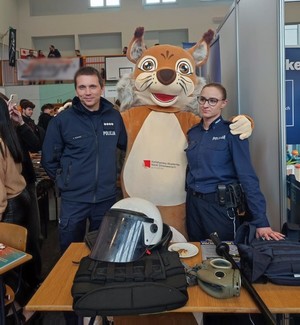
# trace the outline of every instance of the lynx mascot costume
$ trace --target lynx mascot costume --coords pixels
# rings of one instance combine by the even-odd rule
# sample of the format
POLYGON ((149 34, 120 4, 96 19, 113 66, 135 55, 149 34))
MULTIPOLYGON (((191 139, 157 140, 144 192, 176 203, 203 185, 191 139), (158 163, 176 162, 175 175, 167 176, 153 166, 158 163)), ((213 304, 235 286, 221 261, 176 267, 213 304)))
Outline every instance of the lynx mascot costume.
MULTIPOLYGON (((121 178, 124 197, 140 197, 150 201, 159 207, 164 222, 172 226, 186 236, 185 215, 185 178, 187 163, 185 152, 187 145, 186 132, 194 125, 200 121, 200 117, 196 115, 198 111, 198 104, 196 98, 204 84, 204 79, 197 77, 195 69, 206 62, 209 52, 209 45, 215 32, 209 30, 195 46, 188 50, 176 46, 166 45, 159 45, 146 49, 143 41, 144 27, 138 27, 135 32, 134 37, 128 46, 127 57, 131 62, 136 63, 135 69, 132 74, 123 77, 117 85, 118 97, 121 103, 121 109, 128 136, 128 142, 126 156, 121 178)), ((248 119, 242 116, 238 116, 234 131, 244 137, 251 136, 251 124, 248 119)))

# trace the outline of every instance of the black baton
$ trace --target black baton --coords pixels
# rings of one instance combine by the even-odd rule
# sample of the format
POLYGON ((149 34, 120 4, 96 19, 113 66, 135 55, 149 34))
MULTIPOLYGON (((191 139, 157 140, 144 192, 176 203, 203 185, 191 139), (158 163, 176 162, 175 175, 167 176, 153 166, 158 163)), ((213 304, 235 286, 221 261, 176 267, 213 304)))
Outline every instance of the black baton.
POLYGON ((229 253, 229 246, 227 243, 221 242, 219 238, 217 232, 210 234, 210 238, 216 246, 216 253, 220 256, 222 256, 231 263, 234 269, 239 269, 241 274, 241 283, 251 296, 259 309, 263 315, 268 324, 276 325, 276 321, 274 317, 257 292, 248 279, 244 274, 237 264, 233 258, 229 253))

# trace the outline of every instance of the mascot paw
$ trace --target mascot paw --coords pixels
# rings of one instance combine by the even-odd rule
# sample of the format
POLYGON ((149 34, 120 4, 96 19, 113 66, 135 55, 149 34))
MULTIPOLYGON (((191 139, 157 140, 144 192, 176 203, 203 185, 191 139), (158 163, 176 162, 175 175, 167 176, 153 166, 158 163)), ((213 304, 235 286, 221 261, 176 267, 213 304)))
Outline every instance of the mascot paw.
POLYGON ((250 137, 252 133, 252 120, 246 116, 244 115, 239 115, 232 119, 232 123, 230 125, 231 133, 234 135, 241 135, 238 137, 242 140, 250 137))

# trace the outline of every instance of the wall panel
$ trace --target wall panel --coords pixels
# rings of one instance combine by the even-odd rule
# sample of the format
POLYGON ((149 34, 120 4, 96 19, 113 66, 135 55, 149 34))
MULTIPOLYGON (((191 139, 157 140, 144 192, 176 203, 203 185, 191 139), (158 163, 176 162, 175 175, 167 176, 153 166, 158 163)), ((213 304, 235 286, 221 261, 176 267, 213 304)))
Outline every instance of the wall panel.
POLYGON ((285 177, 282 166, 283 156, 285 152, 285 145, 282 127, 284 123, 285 108, 282 104, 284 95, 284 81, 281 70, 284 65, 281 53, 284 46, 281 40, 284 31, 283 20, 284 13, 279 1, 269 0, 239 0, 234 5, 234 9, 220 30, 222 73, 222 80, 229 88, 233 95, 235 90, 237 95, 238 112, 252 116, 255 122, 255 128, 250 140, 252 160, 260 181, 261 189, 267 199, 267 212, 272 226, 278 230, 285 219, 285 177), (236 68, 233 67, 235 50, 236 52, 236 68), (232 37, 236 37, 236 49, 234 42, 232 37))

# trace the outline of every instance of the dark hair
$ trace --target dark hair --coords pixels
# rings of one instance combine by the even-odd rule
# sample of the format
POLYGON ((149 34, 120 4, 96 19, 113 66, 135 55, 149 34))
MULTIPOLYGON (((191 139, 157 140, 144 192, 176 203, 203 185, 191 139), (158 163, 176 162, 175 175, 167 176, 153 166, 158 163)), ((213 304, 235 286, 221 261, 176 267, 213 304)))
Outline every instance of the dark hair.
MULTIPOLYGON (((8 106, 5 100, 1 97, 0 100, 0 136, 10 152, 13 158, 16 163, 21 163, 22 161, 22 152, 18 138, 14 127, 9 114, 8 106)), ((4 147, 0 146, 0 151, 4 157, 5 154, 4 151, 4 147)))
POLYGON ((45 109, 50 109, 50 110, 54 109, 54 105, 50 103, 46 103, 48 104, 44 104, 41 108, 41 110, 43 113, 45 109))
POLYGON ((2 98, 7 102, 9 99, 6 95, 0 92, 0 98, 2 98))
POLYGON ((227 99, 227 92, 225 88, 222 84, 218 83, 209 83, 205 85, 204 85, 202 89, 210 87, 214 87, 218 89, 222 94, 223 100, 227 99))
POLYGON ((30 101, 27 99, 21 99, 20 101, 20 105, 22 109, 24 109, 28 108, 28 107, 33 109, 35 108, 35 104, 30 101))
POLYGON ((78 70, 77 71, 74 76, 74 80, 75 90, 77 86, 77 79, 79 76, 86 75, 93 75, 97 76, 97 77, 99 81, 99 85, 100 83, 101 89, 104 85, 104 83, 100 73, 98 70, 90 66, 86 66, 82 67, 78 70))

